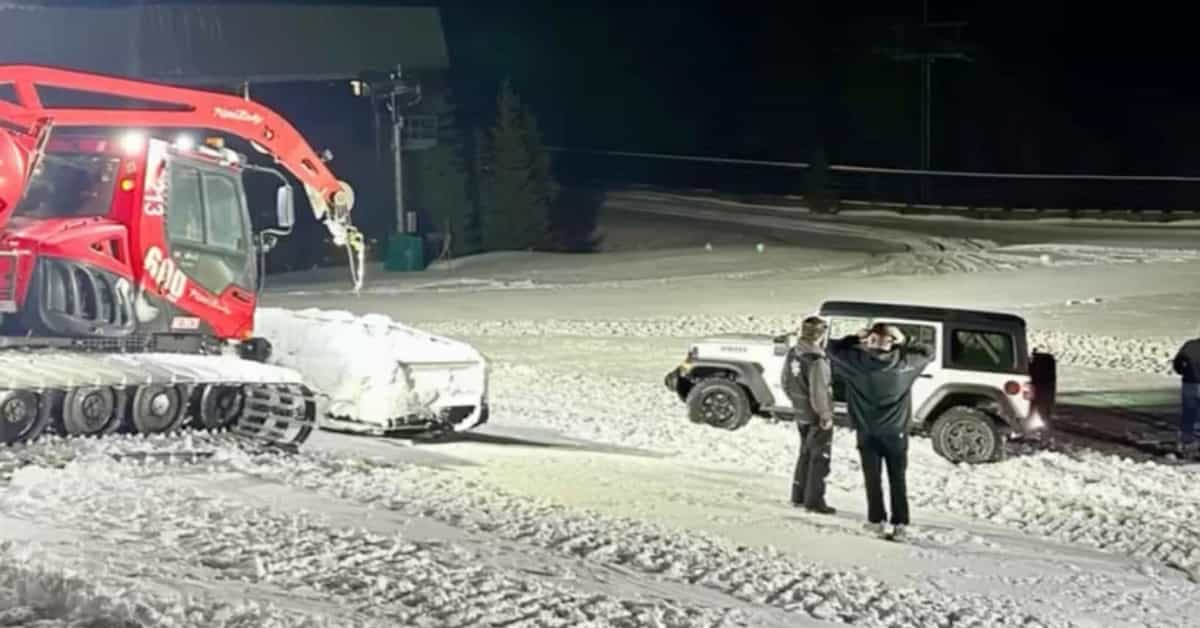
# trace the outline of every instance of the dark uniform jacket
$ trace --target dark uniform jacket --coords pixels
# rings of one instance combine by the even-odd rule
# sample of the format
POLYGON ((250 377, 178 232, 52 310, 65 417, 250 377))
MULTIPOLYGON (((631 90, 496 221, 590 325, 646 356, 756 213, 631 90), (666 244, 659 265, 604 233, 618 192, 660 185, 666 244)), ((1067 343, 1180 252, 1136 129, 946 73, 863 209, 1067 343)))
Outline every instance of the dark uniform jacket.
POLYGON ((823 350, 811 342, 801 340, 788 353, 782 378, 782 385, 790 400, 795 411, 796 422, 802 424, 816 423, 821 420, 831 421, 833 416, 833 405, 830 364, 823 350))
POLYGON ((1181 347, 1173 361, 1173 367, 1176 373, 1182 376, 1183 383, 1200 383, 1200 338, 1188 341, 1181 347))

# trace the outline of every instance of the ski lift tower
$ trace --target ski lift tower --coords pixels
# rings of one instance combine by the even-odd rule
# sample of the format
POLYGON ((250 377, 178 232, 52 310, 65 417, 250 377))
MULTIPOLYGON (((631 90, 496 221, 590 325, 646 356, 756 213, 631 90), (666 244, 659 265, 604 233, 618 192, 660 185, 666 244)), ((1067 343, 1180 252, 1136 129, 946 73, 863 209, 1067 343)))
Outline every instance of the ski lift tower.
MULTIPOLYGON (((932 81, 932 65, 937 60, 972 62, 971 57, 967 54, 968 48, 962 41, 962 32, 968 23, 964 21, 930 22, 928 0, 923 0, 922 22, 918 24, 897 24, 892 27, 894 38, 891 44, 881 50, 897 62, 920 62, 922 73, 920 170, 931 169, 932 81)), ((921 201, 928 200, 928 178, 921 176, 921 201)))

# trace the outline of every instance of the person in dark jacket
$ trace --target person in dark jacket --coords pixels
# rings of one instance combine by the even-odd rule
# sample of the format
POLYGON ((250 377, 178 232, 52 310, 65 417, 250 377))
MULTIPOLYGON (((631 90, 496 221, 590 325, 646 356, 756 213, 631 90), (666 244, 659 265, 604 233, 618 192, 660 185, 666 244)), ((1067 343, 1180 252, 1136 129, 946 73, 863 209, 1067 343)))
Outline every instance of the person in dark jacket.
POLYGON ((911 388, 933 357, 931 348, 923 346, 904 346, 904 334, 897 327, 877 323, 869 330, 831 342, 827 350, 836 374, 845 382, 848 412, 857 434, 857 446, 860 453, 868 505, 868 529, 882 536, 886 533, 887 512, 883 501, 881 480, 882 466, 886 466, 890 493, 892 538, 902 538, 909 521, 906 481, 909 424, 911 416, 911 388))
POLYGON ((1173 361, 1174 371, 1182 377, 1182 408, 1180 424, 1179 445, 1181 451, 1195 448, 1197 432, 1200 427, 1200 337, 1188 341, 1180 348, 1173 361))
POLYGON ((822 348, 827 325, 820 317, 812 316, 803 321, 800 336, 796 345, 789 351, 784 368, 782 386, 791 401, 800 435, 800 450, 794 473, 790 502, 795 506, 802 506, 808 511, 823 514, 833 514, 837 511, 825 502, 825 482, 830 470, 833 427, 833 406, 830 363, 822 348))

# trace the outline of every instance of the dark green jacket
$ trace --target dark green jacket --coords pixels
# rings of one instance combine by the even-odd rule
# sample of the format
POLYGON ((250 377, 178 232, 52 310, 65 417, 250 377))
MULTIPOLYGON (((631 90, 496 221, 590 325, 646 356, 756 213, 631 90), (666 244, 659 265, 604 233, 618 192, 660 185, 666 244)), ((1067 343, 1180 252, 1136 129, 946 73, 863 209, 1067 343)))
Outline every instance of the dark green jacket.
POLYGON ((861 346, 859 336, 848 336, 830 343, 826 350, 833 366, 834 376, 844 381, 848 413, 855 427, 861 434, 890 435, 906 433, 911 415, 911 388, 928 364, 933 361, 932 350, 926 346, 911 346, 897 347, 887 352, 872 351, 861 346))

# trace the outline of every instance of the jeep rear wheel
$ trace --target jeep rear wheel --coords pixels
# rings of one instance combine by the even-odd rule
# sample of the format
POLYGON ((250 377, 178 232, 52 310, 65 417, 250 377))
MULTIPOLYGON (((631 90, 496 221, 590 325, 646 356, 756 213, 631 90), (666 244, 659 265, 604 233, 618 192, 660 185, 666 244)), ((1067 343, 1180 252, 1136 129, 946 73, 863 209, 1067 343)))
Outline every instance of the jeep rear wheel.
POLYGON ((991 417, 984 411, 977 408, 965 406, 956 406, 950 408, 937 419, 930 433, 934 452, 952 462, 965 462, 971 464, 978 464, 996 461, 1002 457, 1004 448, 1004 437, 991 417))
POLYGON ((706 424, 723 429, 736 430, 747 424, 752 416, 749 397, 744 387, 726 378, 717 376, 707 378, 694 385, 688 396, 689 418, 692 422, 706 424))

